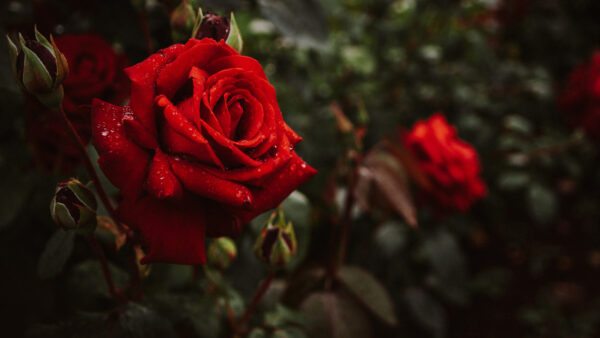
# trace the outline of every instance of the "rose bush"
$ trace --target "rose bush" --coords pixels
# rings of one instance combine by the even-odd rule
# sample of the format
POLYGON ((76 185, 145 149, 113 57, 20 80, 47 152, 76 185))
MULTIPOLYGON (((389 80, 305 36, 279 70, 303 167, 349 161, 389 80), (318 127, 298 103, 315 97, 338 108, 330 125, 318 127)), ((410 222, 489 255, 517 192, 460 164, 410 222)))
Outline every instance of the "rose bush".
POLYGON ((403 134, 403 142, 405 146, 412 154, 416 162, 427 178, 429 183, 426 189, 426 195, 434 200, 441 207, 465 211, 476 201, 486 195, 486 188, 479 176, 481 168, 476 151, 471 145, 459 139, 455 128, 448 124, 444 116, 437 112, 427 120, 417 122, 411 131, 403 134))
MULTIPOLYGON (((123 69, 129 63, 124 55, 118 53, 105 41, 100 36, 89 34, 81 35, 64 35, 57 38, 55 42, 66 58, 69 64, 69 74, 63 83, 64 91, 63 107, 67 116, 84 142, 89 142, 91 135, 91 117, 90 108, 93 98, 99 98, 119 105, 127 98, 129 85, 123 69)), ((71 172, 80 161, 77 149, 67 135, 58 115, 50 111, 30 97, 26 102, 27 118, 27 136, 33 146, 36 159, 40 166, 50 171, 56 167, 61 172, 71 172)))
POLYGON ((590 136, 599 140, 600 136, 600 52, 596 52, 589 61, 581 64, 576 67, 569 76, 565 87, 558 97, 558 104, 560 109, 567 115, 566 119, 574 126, 582 128, 590 136))
POLYGON ((136 65, 125 69, 132 85, 130 104, 122 108, 96 99, 93 105, 93 142, 100 155, 99 165, 111 182, 120 188, 122 197, 117 212, 123 222, 138 230, 142 237, 146 251, 143 263, 158 261, 186 264, 196 264, 205 262, 204 236, 237 236, 243 225, 259 214, 277 206, 286 196, 316 173, 293 150, 301 138, 284 122, 276 100, 275 90, 269 83, 260 64, 254 59, 240 55, 224 42, 206 38, 201 40, 191 39, 184 45, 176 44, 162 50, 136 65))

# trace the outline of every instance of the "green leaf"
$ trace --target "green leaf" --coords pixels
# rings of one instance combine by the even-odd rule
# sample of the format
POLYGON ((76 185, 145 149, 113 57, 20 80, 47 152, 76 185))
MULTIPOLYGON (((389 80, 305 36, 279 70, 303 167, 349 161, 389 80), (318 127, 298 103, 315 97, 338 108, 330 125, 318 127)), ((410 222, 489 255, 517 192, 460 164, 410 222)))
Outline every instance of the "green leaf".
POLYGON ((551 190, 539 184, 534 184, 530 186, 528 197, 529 211, 534 220, 542 224, 547 224, 554 218, 556 211, 557 204, 556 197, 551 190))
POLYGON ((298 266, 305 258, 307 256, 310 243, 311 227, 310 219, 311 207, 309 202, 305 195, 295 190, 293 193, 282 202, 281 206, 287 219, 293 223, 297 244, 297 250, 295 254, 285 267, 286 270, 291 271, 295 270, 298 266))
POLYGON ((233 12, 231 12, 230 21, 230 32, 228 37, 226 41, 226 43, 234 49, 239 53, 241 54, 243 49, 243 41, 240 30, 237 23, 233 12))
POLYGON ((59 228, 50 238, 46 244, 46 246, 39 259, 37 271, 40 278, 45 279, 52 278, 59 274, 62 270, 64 265, 67 261, 71 254, 74 246, 75 233, 71 231, 65 231, 59 228))
POLYGON ((368 271, 358 267, 348 266, 343 266, 338 273, 338 278, 357 299, 370 311, 376 316, 388 325, 393 326, 397 325, 397 320, 392 301, 390 296, 386 289, 368 271))
POLYGON ((465 259, 461 250, 453 235, 447 231, 442 230, 435 233, 428 238, 424 244, 425 253, 432 267, 435 278, 433 282, 433 286, 449 299, 457 303, 464 303, 467 298, 466 282, 467 282, 466 266, 465 259))
POLYGON ((306 47, 326 50, 328 46, 328 27, 327 22, 320 5, 316 1, 310 0, 305 0, 301 1, 295 0, 281 0, 277 1, 267 0, 258 0, 261 12, 284 36, 302 47, 306 47))
POLYGON ((328 292, 318 292, 310 295, 302 304, 300 309, 306 319, 306 332, 308 337, 315 338, 368 338, 373 336, 372 329, 367 315, 358 304, 340 294, 328 292))
POLYGON ((408 308, 422 326, 430 331, 434 337, 441 338, 445 336, 446 328, 446 322, 444 309, 439 303, 423 290, 418 288, 410 288, 405 291, 405 299, 408 304, 408 308))

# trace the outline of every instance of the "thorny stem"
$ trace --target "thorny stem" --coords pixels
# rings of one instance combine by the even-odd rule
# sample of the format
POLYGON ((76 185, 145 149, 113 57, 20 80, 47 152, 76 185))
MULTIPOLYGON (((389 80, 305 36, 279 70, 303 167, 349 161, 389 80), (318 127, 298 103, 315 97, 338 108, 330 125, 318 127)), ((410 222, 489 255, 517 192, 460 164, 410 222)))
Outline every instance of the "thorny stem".
POLYGON ((90 235, 85 237, 97 257, 101 265, 102 271, 108 287, 110 294, 121 301, 125 302, 126 300, 124 296, 116 289, 112 276, 107 263, 106 257, 102 248, 96 239, 95 235, 90 235))
POLYGON ((275 275, 273 271, 270 271, 266 278, 262 281, 259 287, 256 291, 250 303, 242 316, 240 321, 237 326, 239 328, 243 328, 258 305, 271 284, 273 280, 275 275))

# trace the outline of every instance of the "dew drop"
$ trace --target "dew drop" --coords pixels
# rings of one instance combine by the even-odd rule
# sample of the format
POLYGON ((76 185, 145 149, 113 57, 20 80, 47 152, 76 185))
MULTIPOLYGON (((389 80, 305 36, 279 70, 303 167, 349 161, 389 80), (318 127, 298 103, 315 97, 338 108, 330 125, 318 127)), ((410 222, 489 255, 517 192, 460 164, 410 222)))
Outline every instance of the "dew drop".
POLYGON ((110 133, 106 130, 105 130, 101 132, 101 135, 105 137, 110 133))

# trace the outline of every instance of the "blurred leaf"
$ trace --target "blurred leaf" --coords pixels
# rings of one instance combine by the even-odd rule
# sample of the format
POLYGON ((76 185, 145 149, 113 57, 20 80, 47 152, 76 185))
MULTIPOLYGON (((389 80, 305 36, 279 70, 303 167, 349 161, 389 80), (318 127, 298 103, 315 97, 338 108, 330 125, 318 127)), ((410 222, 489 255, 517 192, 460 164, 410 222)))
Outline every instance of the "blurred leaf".
MULTIPOLYGON (((0 204, 0 230, 10 224, 22 209, 23 204, 26 202, 32 187, 32 177, 23 173, 21 169, 5 168, 4 165, 1 171, 2 180, 0 180, 0 191, 3 191, 5 194, 10 195, 10 198, 4 198, 0 204)), ((0 163, 4 160, 0 155, 0 163)), ((49 195, 48 200, 48 204, 51 197, 49 195)))
POLYGON ((44 250, 39 258, 37 272, 38 270, 38 276, 43 279, 53 278, 61 272, 65 263, 66 263, 72 252, 76 234, 72 231, 65 231, 61 229, 57 229, 47 242, 44 250))
POLYGON ((182 333, 187 333, 187 336, 194 337, 210 338, 217 337, 221 327, 221 320, 214 299, 208 295, 202 295, 188 292, 179 294, 165 294, 153 295, 149 301, 153 306, 157 312, 166 318, 182 333))
POLYGON ((327 48, 328 26, 319 4, 313 0, 305 0, 301 1, 291 0, 257 0, 261 11, 265 18, 271 21, 282 34, 302 47, 309 47, 323 50, 327 48))
POLYGON ((142 338, 149 337, 174 337, 176 336, 169 323, 163 318, 148 308, 130 301, 119 315, 119 324, 122 329, 133 337, 138 337, 142 338))
POLYGON ((380 319, 388 325, 393 326, 397 325, 397 320, 393 304, 390 296, 382 284, 378 281, 367 271, 359 267, 347 266, 343 266, 338 272, 338 278, 365 307, 380 319))
POLYGON ((505 190, 513 190, 525 187, 530 181, 530 177, 528 173, 522 172, 506 172, 501 175, 498 180, 498 184, 500 189, 505 190))
POLYGON ((446 325, 445 312, 443 308, 437 301, 424 291, 418 288, 409 288, 405 290, 405 300, 407 301, 409 309, 421 325, 422 325, 431 332, 434 337, 439 338, 445 337, 446 325))
POLYGON ((388 259, 401 250, 406 246, 407 238, 407 228, 399 222, 392 221, 388 221, 377 228, 374 238, 377 247, 388 259))
POLYGON ((529 211, 534 220, 542 224, 547 224, 554 218, 556 211, 557 203, 555 194, 549 189, 539 184, 532 184, 529 189, 528 198, 529 211))
POLYGON ((289 271, 293 271, 306 257, 310 244, 311 226, 310 222, 311 206, 306 196, 298 191, 294 191, 282 202, 281 206, 284 212, 286 219, 293 223, 297 244, 297 251, 295 255, 288 263, 285 268, 289 271))
POLYGON ((285 326, 292 325, 303 325, 304 321, 301 314, 286 307, 280 304, 277 304, 274 310, 266 314, 265 313, 264 324, 267 326, 275 328, 281 328, 285 326))
MULTIPOLYGON (((110 295, 99 261, 95 257, 79 263, 70 269, 67 276, 66 287, 69 302, 74 307, 80 309, 93 310, 100 304, 110 303, 114 302, 114 297, 110 295)), ((117 289, 126 285, 128 278, 128 273, 108 261, 108 266, 117 289)))
POLYGON ((306 319, 306 331, 308 336, 312 338, 368 338, 373 336, 370 324, 367 316, 363 311, 360 306, 341 294, 326 292, 318 292, 310 295, 303 303, 300 308, 306 319))
POLYGON ((34 327, 28 330, 27 337, 31 338, 54 337, 78 337, 101 338, 105 337, 120 338, 148 338, 157 337, 163 338, 177 337, 177 336, 170 323, 163 318, 148 308, 136 303, 130 302, 118 310, 107 313, 78 313, 67 321, 63 321, 55 325, 47 325, 34 327))
POLYGON ((425 240, 424 247, 425 252, 432 266, 436 279, 434 286, 439 290, 447 297, 453 301, 460 303, 465 303, 467 296, 466 284, 467 279, 465 258, 452 234, 444 230, 440 230, 425 240))
POLYGON ((389 203, 396 212, 403 216, 407 223, 413 227, 417 227, 416 209, 402 168, 392 156, 383 152, 370 152, 365 158, 358 170, 358 181, 355 192, 356 197, 359 204, 364 207, 376 204, 370 200, 372 195, 375 198, 380 197, 389 203))

